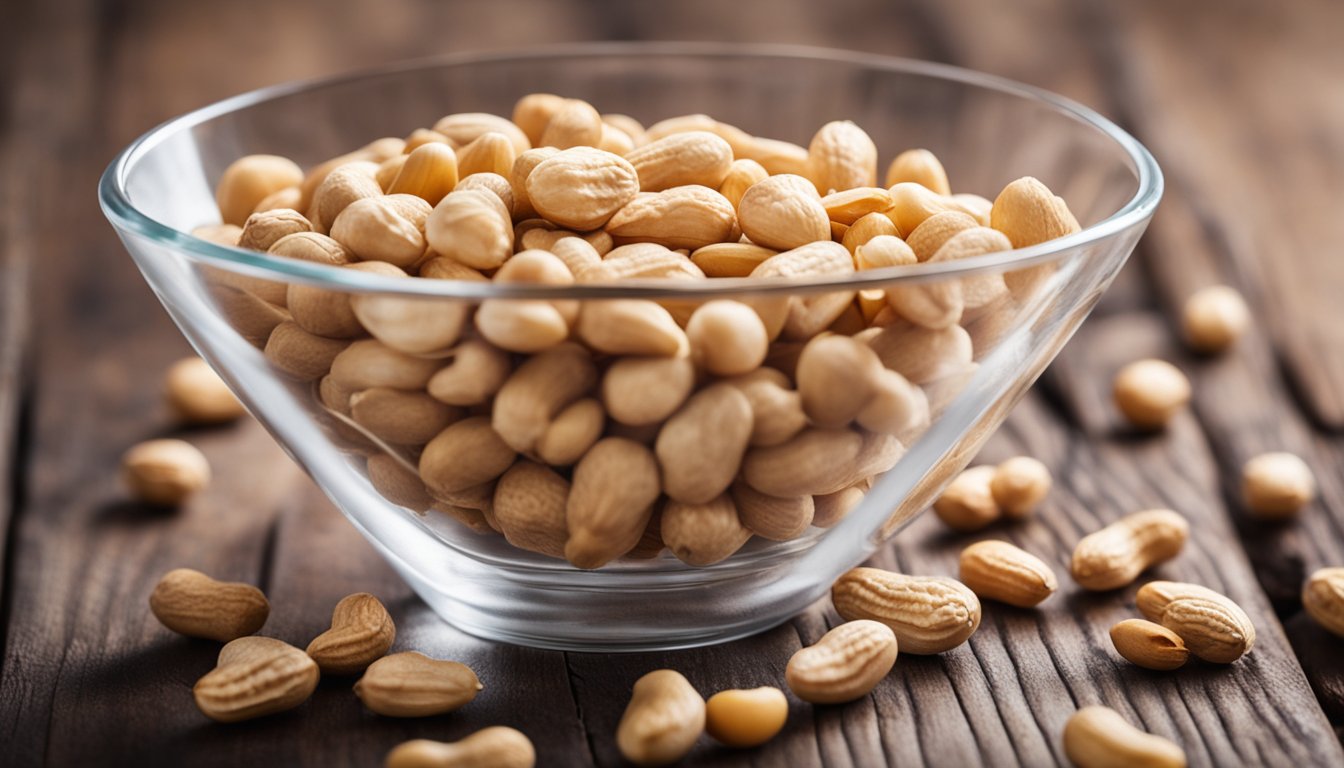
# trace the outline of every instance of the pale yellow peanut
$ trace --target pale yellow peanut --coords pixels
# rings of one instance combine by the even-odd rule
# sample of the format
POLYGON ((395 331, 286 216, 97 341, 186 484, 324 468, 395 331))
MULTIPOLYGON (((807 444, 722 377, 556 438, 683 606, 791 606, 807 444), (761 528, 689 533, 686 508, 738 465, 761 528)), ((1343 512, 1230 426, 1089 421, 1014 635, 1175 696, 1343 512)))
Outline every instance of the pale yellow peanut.
POLYGON ((585 282, 585 276, 589 270, 600 268, 602 263, 602 257, 598 250, 586 239, 573 236, 560 237, 546 249, 563 262, 578 282, 585 282))
POLYGON ((1122 657, 1140 667, 1158 671, 1170 671, 1183 666, 1188 660, 1189 652, 1180 636, 1171 630, 1156 623, 1142 619, 1127 619, 1114 625, 1109 632, 1113 645, 1122 657))
POLYGON ((951 195, 951 189, 945 169, 935 154, 926 149, 909 149, 897 155, 888 166, 885 179, 886 186, 890 187, 903 182, 912 182, 920 184, 931 191, 941 195, 951 195))
POLYGON ((959 326, 935 330, 921 328, 910 323, 902 322, 883 327, 864 340, 874 350, 885 366, 899 372, 911 382, 922 386, 963 373, 972 366, 972 343, 969 334, 959 326))
POLYGON ((225 642, 258 632, 269 617, 270 605, 261 590, 249 584, 218 581, 194 569, 179 568, 166 573, 157 583, 149 598, 150 610, 165 627, 182 635, 225 642))
POLYGON ((782 730, 787 720, 789 707, 787 699, 781 690, 770 685, 747 690, 733 689, 720 691, 709 698, 706 703, 706 732, 717 741, 727 746, 741 748, 758 746, 770 740, 782 730))
POLYGON ((451 149, 452 142, 447 136, 429 128, 416 128, 404 140, 402 153, 408 155, 423 145, 434 143, 448 145, 451 149))
POLYGON ((750 306, 731 300, 717 300, 706 303, 694 311, 686 327, 692 359, 710 374, 727 377, 744 374, 760 366, 766 355, 768 340, 765 327, 757 313, 750 306))
POLYGON ((442 118, 433 126, 433 130, 445 136, 456 146, 465 146, 486 132, 501 132, 511 140, 516 153, 521 153, 531 148, 531 143, 525 133, 508 119, 487 113, 456 113, 442 118))
POLYGON ((425 225, 432 209, 424 200, 413 195, 381 195, 355 201, 342 210, 331 225, 331 237, 344 245, 361 260, 383 261, 404 268, 412 266, 422 258, 426 246, 425 225))
POLYGON ((224 223, 241 226, 264 198, 280 190, 300 184, 303 179, 303 171, 290 159, 273 155, 248 155, 236 160, 225 169, 216 187, 215 198, 224 223))
POLYGON ((728 380, 742 391, 751 405, 753 414, 753 425, 750 444, 754 446, 771 446, 785 442, 807 426, 807 419, 799 393, 789 388, 790 382, 788 376, 772 368, 759 368, 751 373, 728 380))
POLYGON ((512 211, 515 206, 512 188, 509 181, 502 174, 491 172, 477 172, 462 179, 453 190, 477 190, 489 192, 499 198, 506 211, 512 211))
POLYGON ((708 277, 746 277, 764 260, 775 255, 778 251, 749 243, 716 243, 696 249, 691 255, 691 262, 696 266, 708 277))
POLYGON ((355 392, 349 399, 350 417, 369 433, 383 441, 397 445, 420 445, 426 443, 454 421, 462 417, 462 411, 433 398, 423 391, 409 391, 384 387, 378 387, 355 392))
MULTIPOLYGON (((327 289, 300 283, 290 284, 286 297, 286 302, 295 323, 308 332, 320 336, 336 339, 348 339, 363 336, 366 330, 359 317, 354 311, 353 304, 358 295, 343 291, 327 289)), ((380 261, 365 261, 347 265, 346 269, 393 277, 405 277, 406 273, 399 267, 380 261)))
POLYGON ((509 137, 501 133, 491 131, 482 134, 464 146, 456 150, 457 172, 459 177, 464 179, 478 173, 492 173, 502 177, 510 174, 516 159, 516 151, 509 137))
POLYGON ((965 308, 965 302, 962 282, 955 279, 942 278, 921 283, 895 284, 886 289, 887 303, 899 316, 918 326, 935 330, 949 327, 960 322, 965 308))
POLYGON ((637 171, 629 162, 617 155, 590 147, 576 147, 542 160, 526 176, 525 186, 527 197, 537 212, 550 221, 581 232, 600 228, 640 193, 637 171))
POLYGON ((674 356, 685 354, 690 347, 685 332, 680 328, 667 310, 652 301, 636 299, 614 299, 610 300, 590 300, 583 303, 575 330, 579 338, 595 351, 613 355, 674 356))
POLYGON ((619 722, 616 734, 617 746, 625 759, 638 766, 660 766, 678 761, 688 753, 704 730, 706 718, 706 706, 704 700, 684 676, 674 670, 661 669, 645 674, 634 684, 632 697, 619 722))
POLYGON ((248 217, 237 240, 238 247, 266 252, 275 242, 288 235, 303 232, 311 232, 312 224, 297 211, 285 208, 278 208, 252 214, 248 217))
POLYGON ((527 460, 519 460, 501 476, 495 488, 493 500, 493 514, 506 540, 515 547, 562 559, 567 536, 566 505, 570 491, 570 482, 549 467, 527 460))
POLYGON ((488 417, 475 416, 452 423, 426 445, 419 459, 419 474, 432 492, 447 493, 465 490, 494 480, 504 473, 515 460, 516 453, 491 426, 488 417))
POLYGON ((354 686, 354 692, 364 705, 377 714, 394 717, 424 717, 452 712, 471 702, 484 687, 470 668, 458 662, 434 659, 417 652, 409 651, 385 656, 372 662, 354 686))
POLYGON ((1007 542, 988 539, 963 548, 959 558, 959 579, 980 598, 994 600, 1018 607, 1033 607, 1048 598, 1058 587, 1058 581, 1052 569, 1038 558, 1007 542))
POLYGON ((1230 348, 1251 326, 1251 314, 1241 294, 1229 286, 1217 285, 1199 290, 1186 299, 1182 309, 1182 331, 1187 344, 1196 351, 1204 353, 1215 353, 1230 348))
POLYGON ((139 443, 127 451, 121 459, 121 473, 123 481, 134 498, 153 505, 174 506, 182 503, 208 485, 211 478, 210 466, 204 455, 190 443, 175 439, 156 439, 139 443))
MULTIPOLYGON (((475 314, 475 326, 489 342, 502 349, 524 353, 535 353, 562 343, 569 335, 571 323, 577 310, 574 302, 555 302, 525 299, 486 299, 475 314)), ((495 281, 503 283, 530 283, 552 285, 570 285, 575 280, 563 261, 549 252, 540 250, 525 250, 512 257, 496 272, 495 281)))
POLYGON ((961 211, 950 210, 936 213, 923 220, 906 238, 906 242, 914 253, 918 260, 922 262, 930 260, 946 242, 961 232, 980 226, 975 218, 961 211))
POLYGON ((1184 517, 1171 510, 1157 509, 1133 513, 1080 540, 1073 551, 1071 571, 1075 581, 1085 589, 1100 591, 1114 589, 1130 584, 1144 571, 1179 554, 1188 536, 1189 526, 1184 517))
POLYGON ((317 188, 323 183, 331 172, 344 165, 354 162, 368 162, 377 165, 390 158, 403 153, 406 145, 404 140, 391 138, 381 138, 355 151, 329 159, 309 169, 300 185, 300 200, 293 206, 296 210, 308 211, 314 200, 317 188))
POLYGON ((1285 452, 1270 452, 1253 457, 1244 464, 1241 473, 1241 487, 1243 500, 1251 514, 1262 519, 1280 520, 1290 518, 1315 498, 1317 485, 1311 469, 1299 456, 1285 452))
POLYGON ((853 223, 846 231, 841 240, 842 245, 853 254, 857 254, 859 248, 877 238, 883 236, 897 237, 900 233, 894 222, 883 213, 870 213, 862 216, 853 223))
POLYGON ((691 504, 670 499, 663 507, 660 525, 661 539, 676 557, 686 563, 697 566, 711 565, 727 558, 739 550, 751 537, 753 532, 740 521, 733 497, 725 492, 705 502, 691 504))
POLYGON ((658 464, 652 452, 641 444, 620 437, 607 437, 597 442, 574 468, 571 491, 566 506, 566 520, 569 533, 564 554, 571 564, 584 569, 598 568, 633 548, 640 540, 660 492, 658 464))
POLYGON ((902 182, 894 185, 889 189, 893 203, 888 213, 902 233, 913 233, 917 227, 930 217, 942 212, 955 211, 970 215, 968 208, 952 197, 941 195, 928 189, 921 184, 910 182, 902 182))
MULTIPOLYGON (((951 261, 1006 251, 1012 247, 1005 236, 995 230, 985 227, 976 227, 959 232, 950 238, 927 260, 931 263, 951 261)), ((962 277, 958 281, 963 299, 963 320, 972 320, 1006 298, 1009 290, 1002 274, 991 272, 962 277)))
POLYGON ((427 384, 427 391, 432 397, 450 405, 469 406, 484 404, 502 387, 512 369, 512 364, 508 354, 480 339, 467 339, 450 350, 442 362, 446 365, 432 375, 427 384))
POLYGON ((592 105, 579 99, 567 99, 552 115, 541 138, 540 145, 566 149, 583 146, 595 147, 600 143, 603 123, 600 115, 592 105))
POLYGON ((1030 514, 1048 494, 1052 484, 1051 474, 1046 466, 1037 459, 1019 455, 997 465, 990 482, 990 490, 998 507, 1006 517, 1020 519, 1030 514))
POLYGON ((821 494, 813 497, 814 509, 812 525, 819 528, 829 528, 844 519, 863 499, 866 494, 869 484, 865 481, 828 494, 821 494))
POLYGON ((804 348, 798 360, 796 372, 797 385, 804 411, 812 423, 821 427, 842 427, 850 423, 867 404, 875 391, 877 377, 882 369, 881 362, 870 347, 847 336, 831 335, 814 338, 804 348))
POLYGON ((434 500, 428 493, 418 475, 404 466, 398 459, 383 453, 375 453, 367 458, 366 469, 369 481, 376 491, 393 503, 422 514, 434 504, 434 500))
POLYGON ((970 215, 982 226, 991 226, 991 217, 993 201, 976 194, 968 193, 956 193, 951 196, 952 201, 956 203, 962 211, 970 215))
POLYGON ((697 266, 683 255, 657 243, 632 243, 614 248, 601 258, 600 268, 595 272, 586 272, 582 282, 614 281, 643 278, 703 279, 705 275, 697 266))
POLYGON ((336 356, 330 365, 331 374, 337 383, 353 391, 383 386, 401 389, 414 390, 423 388, 441 365, 437 360, 416 357, 394 349, 376 340, 366 339, 352 342, 336 356))
POLYGON ((938 517, 949 527, 960 532, 969 532, 981 529, 998 519, 1001 514, 1001 510, 994 498, 990 487, 997 468, 989 464, 966 469, 954 478, 934 503, 933 508, 938 517))
POLYGON ((219 722, 236 722, 293 709, 308 699, 317 685, 320 675, 318 665, 303 651, 274 638, 251 636, 232 640, 221 649, 215 668, 197 681, 193 688, 194 701, 202 713, 219 722))
POLYGON ((178 361, 169 368, 165 376, 164 385, 167 402, 180 422, 187 424, 198 425, 227 423, 243 416, 247 412, 225 383, 203 359, 193 356, 178 361))
POLYGON ((1302 589, 1302 603, 1306 612, 1316 623, 1337 636, 1344 637, 1344 568, 1331 567, 1317 570, 1307 580, 1302 589))
POLYGON ((626 133, 631 139, 635 146, 641 146, 647 142, 646 129, 638 120, 628 115, 617 113, 607 113, 602 115, 603 123, 626 133))
POLYGON ((1150 430, 1162 428, 1188 403, 1191 395, 1190 381, 1177 367, 1165 361, 1153 359, 1147 359, 1131 363, 1120 369, 1114 378, 1112 394, 1116 406, 1128 422, 1136 428, 1150 430))
POLYGON ((794 653, 786 666, 785 679, 791 691, 805 701, 817 704, 835 704, 848 702, 865 696, 875 688, 894 666, 898 653, 898 640, 890 627, 876 621, 858 620, 844 623, 830 630, 817 642, 794 653))
POLYGON ((346 207, 357 200, 382 196, 383 191, 376 179, 378 166, 371 162, 355 161, 340 166, 331 171, 314 191, 312 206, 308 216, 316 230, 324 232, 330 228, 337 217, 346 207))
POLYGON ((1143 585, 1136 596, 1137 607, 1146 618, 1171 630, 1179 636, 1191 653, 1208 662, 1230 664, 1249 652, 1254 645, 1256 634, 1250 618, 1240 606, 1222 594, 1201 586, 1176 582, 1156 581, 1143 585))
POLYGON ((375 174, 375 179, 382 190, 386 193, 407 162, 407 154, 400 154, 378 163, 378 168, 375 174))
POLYGON ((1179 746, 1168 740, 1142 731, 1134 727, 1115 710, 1102 706, 1089 706, 1079 710, 1070 717, 1063 731, 1064 750, 1070 761, 1078 768, 1131 768, 1138 765, 1147 768, 1184 768, 1187 764, 1185 753, 1179 746))
POLYGON ((533 170, 542 162, 558 154, 561 151, 551 147, 541 147, 528 150, 518 155, 512 168, 507 177, 510 184, 514 203, 511 212, 515 219, 526 219, 536 215, 536 211, 527 192, 527 181, 533 170))
POLYGON ((821 195, 859 187, 874 187, 877 182, 877 150, 872 140, 862 128, 850 121, 833 121, 821 127, 813 137, 808 148, 807 175, 821 195))
POLYGON ((534 768, 536 761, 535 749, 526 735, 512 728, 504 726, 495 726, 482 729, 456 742, 448 743, 419 739, 403 742, 389 752, 384 761, 384 768, 534 768))
POLYGON ((606 415, 601 403, 593 398, 585 398, 572 403, 559 412, 536 445, 536 454, 545 462, 554 466, 569 466, 576 462, 600 437, 606 422, 606 415))
POLYGON ((833 225, 838 223, 847 227, 866 215, 884 212, 892 206, 892 199, 888 190, 880 187, 857 187, 830 193, 820 199, 833 225))
POLYGON ((738 219, 744 233, 754 244, 778 250, 794 249, 816 241, 830 240, 830 221, 819 197, 809 181, 801 176, 783 174, 765 179, 749 187, 743 194, 737 206, 738 219))
POLYGON ((371 664, 386 654, 393 644, 396 635, 395 624, 382 603, 373 595, 366 593, 356 593, 339 600, 333 611, 330 628, 313 639, 305 651, 317 664, 323 675, 352 675, 362 672, 371 664))
POLYGON ((920 655, 941 653, 964 643, 979 627, 982 607, 975 594, 962 583, 946 577, 926 577, 910 576, 874 568, 855 568, 840 577, 832 587, 832 600, 838 613, 847 620, 868 619, 880 622, 891 628, 904 652, 920 655))
POLYGON ((533 146, 539 146, 545 130, 551 119, 565 104, 567 100, 561 96, 549 93, 532 93, 522 97, 516 102, 512 112, 512 121, 527 137, 533 146))
POLYGON ((471 308, 467 302, 449 299, 403 297, 375 294, 352 294, 349 300, 350 308, 362 327, 377 339, 393 349, 414 355, 438 354, 450 348, 459 340, 471 308))
POLYGON ((496 195, 482 190, 464 190, 447 194, 433 209, 425 221, 424 232, 427 243, 436 253, 470 267, 483 270, 498 268, 513 252, 513 232, 510 215, 496 195))
POLYGON ((475 282, 481 282, 490 279, 479 270, 460 263, 450 258, 436 255, 431 250, 426 256, 426 260, 419 265, 419 277, 431 279, 454 280, 467 280, 475 282))
MULTIPOLYGON (((345 246, 329 236, 314 232, 298 232, 283 237, 273 243, 268 250, 269 254, 321 264, 337 266, 349 264, 356 261, 354 254, 345 246)), ((279 302, 283 305, 284 300, 285 285, 277 282, 280 296, 279 302)), ((269 296, 262 296, 268 300, 274 300, 269 296)))
POLYGON ((704 131, 678 132, 652 141, 626 154, 625 158, 634 166, 639 177, 641 191, 654 192, 685 185, 699 185, 717 189, 724 181, 733 162, 733 152, 728 143, 715 134, 704 131))
POLYGON ((387 189, 387 194, 410 194, 421 198, 431 206, 435 205, 455 187, 459 177, 456 153, 444 142, 430 142, 418 146, 407 155, 403 165, 387 189))
POLYGON ((725 176, 718 186, 719 192, 737 208, 746 190, 755 184, 767 178, 769 174, 764 167, 754 160, 742 158, 733 160, 725 176))
POLYGON ((265 357, 276 369, 290 377, 304 381, 316 380, 328 372, 336 359, 349 345, 348 341, 327 338, 309 333, 292 321, 285 321, 275 326, 269 335, 264 350, 265 357))
MULTIPOLYGON (((762 262, 749 276, 755 278, 793 278, 851 274, 855 271, 853 258, 845 248, 837 243, 826 240, 807 244, 778 254, 762 262)), ((852 304, 854 294, 850 290, 791 297, 782 331, 787 340, 808 340, 826 328, 852 304)))
POLYGON ((874 379, 872 393, 868 401, 854 418, 858 425, 869 431, 894 435, 905 439, 907 435, 927 427, 930 420, 930 411, 927 397, 921 388, 909 382, 904 376, 893 370, 882 368, 874 379))
POLYGON ((597 381, 597 370, 588 351, 574 343, 565 343, 529 358, 518 367, 502 386, 495 397, 492 410, 492 422, 494 429, 506 444, 521 453, 532 454, 555 418, 563 409, 589 392, 597 381))
POLYGON ((657 437, 655 449, 660 465, 663 491, 672 499, 690 504, 705 503, 726 491, 736 475, 751 436, 753 416, 750 403, 737 387, 720 381, 693 394, 680 409, 665 422, 657 437))
POLYGON ((709 244, 727 241, 737 223, 736 214, 730 202, 712 188, 696 185, 685 185, 654 193, 643 193, 636 196, 612 215, 605 225, 605 231, 619 242, 656 242, 673 249, 684 248, 693 250, 709 244))
POLYGON ((777 445, 752 447, 746 454, 742 462, 743 476, 746 482, 759 492, 784 497, 828 494, 845 488, 857 481, 856 467, 864 442, 863 436, 853 430, 806 428, 786 441, 777 445))
POLYGON ((754 534, 773 541, 784 541, 792 539, 803 533, 812 522, 815 509, 812 495, 804 495, 785 498, 772 496, 757 491, 742 480, 734 482, 730 490, 736 508, 739 521, 754 534))
POLYGON ((689 357, 640 357, 626 356, 613 361, 603 376, 601 390, 603 403, 612 419, 630 426, 657 425, 677 411, 695 386, 695 368, 689 357))
POLYGON ((1062 198, 1056 196, 1040 181, 1031 177, 1023 177, 1007 185, 996 198, 993 204, 990 226, 1006 235, 1015 248, 1021 248, 1055 239, 1079 231, 1080 226, 1062 198))
POLYGON ((604 119, 601 129, 599 141, 597 145, 600 149, 624 156, 636 149, 635 143, 632 137, 624 131, 609 124, 604 119))
POLYGON ((297 210, 301 202, 302 196, 301 188, 295 185, 282 188, 261 199, 253 210, 253 213, 260 213, 272 210, 281 209, 297 210))

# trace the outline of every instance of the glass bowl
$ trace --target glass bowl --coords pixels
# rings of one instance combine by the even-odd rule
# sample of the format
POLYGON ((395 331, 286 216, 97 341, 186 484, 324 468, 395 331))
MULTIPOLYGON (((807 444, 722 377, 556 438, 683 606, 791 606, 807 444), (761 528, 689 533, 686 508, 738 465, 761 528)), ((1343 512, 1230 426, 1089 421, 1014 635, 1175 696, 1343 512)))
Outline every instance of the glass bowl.
MULTIPOLYGON (((1069 100, 992 76, 916 61, 795 47, 613 43, 508 54, 457 55, 314 82, 278 86, 232 98, 169 121, 139 138, 114 160, 99 184, 102 207, 149 284, 186 337, 336 505, 443 619, 466 632, 494 640, 546 648, 585 650, 669 649, 722 642, 771 628, 825 594, 836 576, 859 563, 918 513, 969 460, 1082 321, 1129 256, 1161 197, 1162 177, 1150 153, 1113 123, 1069 100), (956 191, 992 197, 1014 178, 1036 176, 1067 201, 1082 230, 1039 245, 958 260, 831 275, 685 281, 640 279, 615 284, 533 285, 445 279, 405 279, 244 250, 192 236, 193 228, 221 221, 213 190, 225 167, 241 156, 258 153, 288 156, 306 168, 385 136, 402 136, 451 112, 509 114, 517 97, 532 92, 560 93, 650 123, 678 114, 704 113, 754 134, 805 145, 827 120, 853 119, 874 138, 884 163, 906 147, 927 147, 942 159, 956 191), (469 317, 484 301, 547 300, 572 312, 619 300, 654 301, 679 323, 709 299, 734 299, 787 322, 766 363, 791 375, 801 347, 822 329, 866 340, 886 364, 920 387, 930 411, 927 422, 905 424, 897 438, 848 427, 856 437, 819 444, 821 453, 793 472, 777 450, 749 447, 742 472, 774 477, 768 490, 811 499, 817 525, 784 542, 754 537, 728 558, 704 567, 686 564, 658 544, 648 506, 636 512, 644 533, 634 553, 589 570, 512 545, 499 534, 493 482, 461 487, 487 453, 447 437, 438 442, 451 481, 423 483, 417 473, 426 433, 402 442, 375 418, 352 418, 350 391, 382 384, 419 391, 381 393, 415 400, 412 434, 472 415, 477 425, 498 423, 489 403, 437 408, 423 396, 428 374, 457 362, 460 348, 422 350, 408 358, 364 337, 354 378, 328 373, 334 355, 350 348, 351 338, 275 338, 295 327, 285 301, 293 286, 339 301, 374 296, 422 310, 416 317, 466 317, 462 339, 474 334, 469 317), (965 311, 960 324, 933 332, 881 311, 881 292, 934 290, 952 285, 990 287, 992 298, 965 311)), ((717 422, 666 462, 718 456, 740 430, 717 422)), ((604 418, 602 433, 656 448, 656 426, 632 427, 604 418)), ((679 511, 680 536, 693 538, 719 519, 679 511)), ((622 494, 605 485, 585 492, 592 506, 619 506, 622 494)), ((612 356, 596 353, 585 363, 602 376, 612 356)), ((555 505, 537 502, 534 512, 555 527, 555 505)), ((705 476, 724 472, 711 461, 705 476)))

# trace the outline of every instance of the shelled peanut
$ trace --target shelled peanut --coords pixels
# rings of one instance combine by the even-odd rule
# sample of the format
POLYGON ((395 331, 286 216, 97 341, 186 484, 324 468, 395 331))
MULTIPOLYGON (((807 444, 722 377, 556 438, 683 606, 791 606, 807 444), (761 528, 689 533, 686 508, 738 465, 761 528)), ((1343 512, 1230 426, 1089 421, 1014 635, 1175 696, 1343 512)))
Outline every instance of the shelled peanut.
MULTIPOLYGON (((338 437, 368 456, 370 481, 388 498, 421 513, 446 514, 476 533, 500 533, 512 545, 588 568, 667 549, 690 565, 707 566, 730 557, 755 536, 779 542, 839 522, 966 382, 989 341, 972 331, 991 313, 1012 313, 1041 282, 994 273, 859 291, 844 285, 864 271, 961 259, 1038 243, 1079 229, 1067 206, 1036 179, 1018 179, 993 200, 952 192, 938 158, 923 149, 899 155, 878 187, 878 148, 861 127, 845 120, 822 125, 807 147, 753 135, 700 114, 673 118, 647 128, 576 99, 536 93, 520 99, 510 119, 475 112, 450 115, 401 139, 385 138, 299 173, 278 159, 246 157, 229 167, 218 195, 225 223, 201 229, 200 237, 365 274, 353 278, 395 289, 395 281, 413 278, 496 284, 488 299, 458 299, 341 291, 210 270, 211 289, 220 312, 286 376, 307 387, 338 437), (835 289, 821 292, 752 291, 697 295, 718 278, 749 278, 764 287, 782 280, 835 280, 835 289), (575 289, 634 283, 658 289, 646 298, 571 298, 575 289)), ((1044 491, 1005 487, 1025 512, 1044 491)))

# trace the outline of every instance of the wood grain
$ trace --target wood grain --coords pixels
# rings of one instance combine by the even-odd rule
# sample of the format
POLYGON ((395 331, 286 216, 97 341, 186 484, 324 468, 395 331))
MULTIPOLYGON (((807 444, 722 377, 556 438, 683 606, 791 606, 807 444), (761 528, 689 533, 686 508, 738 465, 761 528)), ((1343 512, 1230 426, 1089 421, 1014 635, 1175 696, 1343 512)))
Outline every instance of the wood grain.
MULTIPOLYGON (((983 451, 986 461, 1028 452, 1052 467, 1057 488, 1037 519, 985 532, 1018 543, 1064 572, 1074 541, 1122 513, 1160 503, 1190 516, 1195 533, 1186 554, 1154 574, 1222 588, 1251 612, 1260 637, 1252 656, 1228 669, 1199 664, 1171 676, 1145 672, 1117 660, 1105 631, 1133 613, 1133 588, 1099 596, 1065 588, 1035 612, 987 604, 983 626, 968 645, 939 657, 905 657, 869 698, 839 708, 792 704, 787 730, 763 749, 741 752, 700 741, 687 764, 807 766, 1056 764, 1064 761, 1058 732, 1076 707, 1100 702, 1185 745, 1193 764, 1340 764, 1344 759, 1329 723, 1344 724, 1344 673, 1334 639, 1297 614, 1296 588, 1307 569, 1344 562, 1344 386, 1339 260, 1319 244, 1338 243, 1343 100, 1311 97, 1337 92, 1339 5, 1313 1, 1273 13, 1249 3, 1182 5, 988 1, 797 4, 692 0, 670 14, 623 2, 362 3, 300 3, 24 2, 3 30, 0 243, 0 528, 6 536, 1 584, 0 751, 10 764, 372 765, 404 738, 456 739, 489 724, 514 724, 537 742, 543 765, 619 765, 612 736, 633 681, 652 668, 676 666, 705 694, 730 686, 781 685, 784 660, 839 620, 825 601, 771 632, 722 646, 668 654, 569 654, 490 644, 449 630, 430 613, 254 422, 189 434, 215 465, 220 482, 178 513, 153 512, 125 502, 116 477, 119 453, 138 439, 177 432, 160 401, 158 372, 187 350, 104 223, 90 194, 106 160, 136 134, 166 117, 247 88, 447 50, 514 47, 555 40, 689 38, 812 43, 961 63, 1051 88, 1117 116, 1152 146, 1169 173, 1169 194, 1138 256, 1064 355, 983 451), (145 610, 146 595, 161 572, 182 564, 263 585, 275 608, 264 632, 303 646, 326 626, 338 598, 363 589, 383 597, 399 624, 397 646, 470 663, 487 687, 472 705, 448 717, 401 721, 373 716, 348 692, 352 680, 326 679, 311 702, 289 715, 228 728, 209 723, 192 707, 190 685, 212 665, 218 646, 171 636, 145 610), (1105 395, 1113 368, 1146 353, 1173 358, 1193 376, 1198 401, 1165 435, 1140 438, 1118 429, 1105 395), (1248 455, 1280 447, 1308 456, 1322 482, 1322 499, 1296 524, 1266 528, 1245 520, 1235 495, 1235 471, 1248 455), (1242 287, 1263 323, 1229 357, 1202 360, 1185 355, 1170 333, 1185 294, 1215 280, 1242 287), (1185 35, 1185 14, 1199 14, 1199 34, 1185 35)), ((873 560, 878 566, 952 575, 957 551, 972 539, 949 535, 925 515, 873 560)))

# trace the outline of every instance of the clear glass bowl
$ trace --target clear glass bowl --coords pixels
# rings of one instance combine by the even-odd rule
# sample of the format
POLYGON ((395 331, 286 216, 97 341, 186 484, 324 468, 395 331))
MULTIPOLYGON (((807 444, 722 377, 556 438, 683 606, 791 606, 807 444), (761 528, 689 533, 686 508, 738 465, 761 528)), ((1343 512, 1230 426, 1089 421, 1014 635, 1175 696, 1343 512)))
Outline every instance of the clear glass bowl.
MULTIPOLYGON (((514 55, 458 55, 310 83, 279 86, 232 98, 167 122, 138 139, 115 159, 100 182, 101 205, 143 274, 181 330, 297 462, 438 614, 460 629, 490 639, 545 648, 589 650, 669 649, 728 641, 773 627, 826 593, 835 577, 857 564, 931 502, 944 483, 964 466, 1083 320, 1130 254, 1161 196, 1161 173, 1147 150, 1112 123, 1072 101, 999 78, 922 62, 813 49, 673 44, 613 44, 551 49, 514 55), (898 322, 884 331, 883 360, 923 386, 932 409, 931 424, 902 437, 905 454, 885 473, 893 455, 865 470, 874 480, 817 502, 839 520, 783 543, 753 539, 731 558, 707 567, 688 566, 665 551, 653 558, 621 559, 593 571, 510 546, 501 536, 477 534, 437 510, 413 472, 418 448, 367 439, 350 419, 322 407, 314 370, 284 374, 262 354, 272 327, 289 314, 264 298, 284 295, 286 284, 315 286, 337 293, 416 297, 467 313, 485 300, 507 298, 598 301, 613 298, 657 299, 679 316, 709 298, 736 298, 762 305, 842 298, 857 291, 975 280, 1001 281, 1012 288, 967 317, 951 341, 898 322), (752 133, 802 144, 828 119, 852 119, 874 137, 884 162, 906 147, 926 147, 942 158, 956 191, 993 197, 1008 181, 1031 174, 1066 199, 1084 229, 1064 238, 1011 252, 826 278, 761 280, 655 281, 556 287, 386 277, 222 246, 187 234, 195 227, 220 221, 212 190, 226 165, 253 152, 288 156, 306 167, 384 136, 402 136, 449 113, 479 111, 507 116, 519 95, 541 91, 586 99, 603 111, 630 114, 647 124, 673 115, 703 112, 752 133)), ((833 328, 853 334, 865 321, 851 301, 833 328)), ((783 344, 773 364, 789 369, 789 347, 783 344)))

